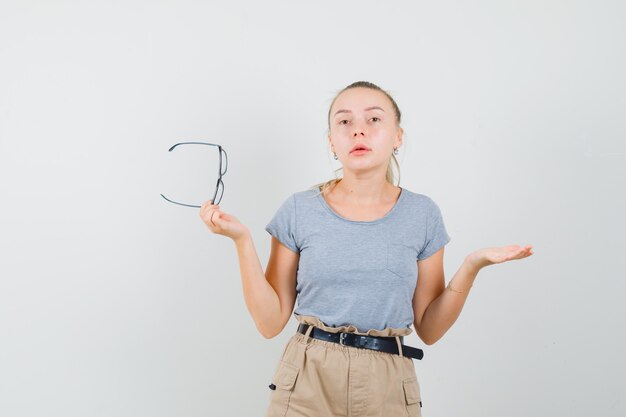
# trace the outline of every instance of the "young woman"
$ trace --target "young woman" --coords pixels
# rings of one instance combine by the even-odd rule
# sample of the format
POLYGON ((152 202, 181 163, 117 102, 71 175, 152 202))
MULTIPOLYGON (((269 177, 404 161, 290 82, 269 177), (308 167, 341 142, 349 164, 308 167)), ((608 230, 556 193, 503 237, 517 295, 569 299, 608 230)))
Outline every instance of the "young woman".
POLYGON ((431 345, 441 338, 457 319, 479 270, 486 266, 532 255, 532 246, 515 245, 481 249, 469 254, 446 287, 443 266, 444 245, 450 241, 438 206, 432 199, 395 185, 391 162, 398 163, 395 157, 402 142, 401 113, 392 96, 374 84, 361 81, 347 86, 334 98, 328 113, 330 149, 343 166, 343 177, 292 194, 282 205, 265 229, 272 235, 270 258, 264 273, 248 229, 233 216, 223 212, 209 200, 203 204, 199 215, 211 231, 232 238, 237 248, 246 304, 260 333, 268 339, 281 333, 293 313, 300 325, 285 347, 272 379, 268 417, 391 416, 421 416, 422 401, 413 359, 421 359, 421 350, 403 344, 403 337, 411 333, 411 324, 424 344, 431 345), (294 311, 296 296, 299 306, 294 311))

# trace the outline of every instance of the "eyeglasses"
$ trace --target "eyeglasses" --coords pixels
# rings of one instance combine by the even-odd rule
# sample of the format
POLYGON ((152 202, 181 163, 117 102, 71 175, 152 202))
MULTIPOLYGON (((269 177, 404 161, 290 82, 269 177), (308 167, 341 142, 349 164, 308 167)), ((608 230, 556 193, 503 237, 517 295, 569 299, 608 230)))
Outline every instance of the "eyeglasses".
MULTIPOLYGON (((174 148, 180 145, 197 144, 202 145, 217 146, 219 153, 219 166, 218 177, 214 194, 212 200, 213 204, 217 205, 221 200, 224 190, 224 185, 222 181, 222 176, 226 173, 227 169, 228 161, 227 155, 225 150, 219 145, 211 143, 199 142, 181 142, 183 143, 178 143, 169 148, 170 153, 174 148), (224 156, 222 159, 222 152, 224 156), (217 197, 219 192, 219 199, 217 197)), ((164 199, 172 203, 180 205, 189 207, 200 208, 202 205, 196 205, 186 204, 174 201, 169 199, 162 194, 160 194, 164 199)))

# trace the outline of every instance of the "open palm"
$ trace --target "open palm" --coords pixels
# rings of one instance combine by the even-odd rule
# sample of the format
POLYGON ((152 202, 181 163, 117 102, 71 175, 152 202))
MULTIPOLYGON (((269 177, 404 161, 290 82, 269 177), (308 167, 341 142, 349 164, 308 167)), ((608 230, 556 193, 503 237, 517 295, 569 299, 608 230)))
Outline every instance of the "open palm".
POLYGON ((521 246, 519 245, 508 245, 508 246, 485 248, 479 250, 469 255, 468 260, 474 265, 479 268, 490 265, 517 259, 522 259, 532 255, 533 254, 532 245, 521 246))

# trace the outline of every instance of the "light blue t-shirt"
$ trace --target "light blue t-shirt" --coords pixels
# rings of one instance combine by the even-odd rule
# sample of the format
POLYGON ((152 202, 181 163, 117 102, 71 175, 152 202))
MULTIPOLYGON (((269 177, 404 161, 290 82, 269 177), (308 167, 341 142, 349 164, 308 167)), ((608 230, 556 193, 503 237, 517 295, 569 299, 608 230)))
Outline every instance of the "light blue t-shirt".
POLYGON ((353 221, 342 217, 329 206, 317 188, 294 193, 281 205, 265 229, 285 246, 300 255, 297 273, 297 307, 293 313, 318 317, 325 325, 334 327, 352 325, 362 332, 372 329, 398 328, 411 327, 414 318, 412 301, 417 279, 417 260, 428 258, 452 239, 447 234, 440 210, 436 203, 426 195, 414 193, 403 188, 393 208, 382 218, 372 221, 353 221))

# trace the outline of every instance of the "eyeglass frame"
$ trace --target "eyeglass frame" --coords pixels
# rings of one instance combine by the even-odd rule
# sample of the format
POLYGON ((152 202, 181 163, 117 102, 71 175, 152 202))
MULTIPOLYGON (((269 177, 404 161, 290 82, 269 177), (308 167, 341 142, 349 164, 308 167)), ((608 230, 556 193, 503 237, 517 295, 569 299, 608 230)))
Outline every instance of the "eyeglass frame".
MULTIPOLYGON (((175 148, 180 145, 193 144, 200 144, 205 145, 214 146, 218 147, 219 155, 220 156, 219 163, 219 168, 218 172, 219 176, 217 180, 214 194, 211 200, 213 204, 219 204, 223 196, 224 190, 224 184, 222 180, 223 175, 227 172, 228 164, 228 159, 226 151, 218 144, 209 143, 203 142, 179 142, 168 149, 169 153, 175 148), (216 198, 221 184, 222 191, 219 198, 216 203, 216 198), (223 162, 222 155, 222 151, 225 157, 224 160, 225 161, 224 170, 222 171, 223 162)), ((199 205, 193 205, 177 202, 167 198, 162 194, 160 194, 164 199, 172 203, 184 206, 198 208, 203 207, 199 205)))

